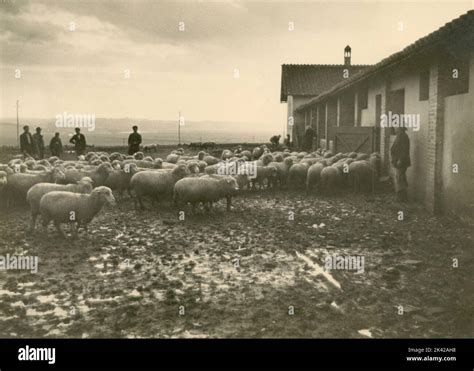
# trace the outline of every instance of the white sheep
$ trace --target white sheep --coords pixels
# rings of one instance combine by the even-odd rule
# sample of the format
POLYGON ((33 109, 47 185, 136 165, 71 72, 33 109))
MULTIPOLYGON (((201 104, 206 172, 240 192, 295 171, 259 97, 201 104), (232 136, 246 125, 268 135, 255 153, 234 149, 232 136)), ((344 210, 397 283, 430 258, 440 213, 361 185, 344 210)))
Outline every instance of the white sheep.
POLYGON ((30 206, 31 216, 30 232, 34 231, 37 217, 40 212, 40 202, 42 197, 46 194, 53 191, 64 191, 76 193, 90 193, 93 188, 93 183, 92 179, 88 177, 84 177, 76 184, 67 184, 67 185, 51 183, 39 183, 30 188, 28 192, 26 198, 30 206))
POLYGON ((48 225, 52 219, 55 226, 61 236, 66 237, 61 228, 61 223, 67 223, 71 225, 73 237, 77 237, 77 226, 83 226, 87 233, 87 226, 106 202, 115 205, 115 199, 110 188, 103 186, 95 188, 90 194, 82 194, 63 191, 53 191, 46 194, 40 199, 40 211, 42 218, 43 229, 46 233, 48 225))
POLYGON ((7 176, 7 183, 5 187, 5 191, 11 199, 16 199, 24 201, 26 199, 26 195, 29 189, 36 184, 41 183, 53 183, 60 181, 64 179, 64 174, 61 170, 54 168, 50 169, 36 173, 18 173, 14 172, 7 176))
POLYGON ((193 214, 195 212, 195 208, 198 203, 202 203, 207 208, 211 209, 213 203, 225 197, 227 201, 227 210, 230 211, 231 205, 231 197, 237 192, 239 188, 236 180, 230 176, 206 175, 200 177, 189 177, 179 180, 175 185, 173 198, 177 206, 180 206, 191 202, 193 214))
POLYGON ((275 185, 278 185, 280 188, 286 186, 287 181, 289 173, 289 170, 293 164, 293 159, 289 157, 287 157, 281 162, 271 162, 267 165, 270 166, 275 167, 277 170, 277 175, 275 185))
POLYGON ((266 183, 267 188, 274 186, 278 175, 278 172, 276 168, 272 166, 256 166, 256 177, 251 180, 253 190, 256 189, 255 185, 258 184, 260 189, 264 188, 266 183))
POLYGON ((321 178, 321 173, 325 166, 325 162, 321 161, 310 166, 308 170, 306 182, 306 191, 308 192, 317 190, 317 188, 319 185, 321 178))
POLYGON ((121 198, 125 189, 132 199, 132 195, 130 191, 130 183, 131 179, 136 173, 140 171, 135 163, 125 163, 123 169, 118 170, 114 170, 110 172, 104 183, 105 186, 110 188, 114 191, 118 191, 121 198))
POLYGON ((90 177, 93 181, 94 187, 96 187, 104 185, 105 181, 112 170, 112 166, 108 163, 103 163, 97 167, 78 169, 65 169, 65 179, 64 183, 76 183, 85 176, 90 177))
POLYGON ((171 170, 148 170, 139 172, 132 176, 130 183, 131 187, 135 193, 136 197, 135 202, 135 206, 137 209, 137 201, 142 209, 144 209, 142 198, 144 196, 149 196, 153 198, 153 200, 170 197, 173 193, 174 186, 177 181, 185 177, 189 173, 185 164, 180 164, 171 170))
POLYGON ((288 178, 288 182, 289 186, 295 189, 301 188, 305 186, 309 164, 305 162, 306 163, 297 163, 292 165, 289 170, 288 178))

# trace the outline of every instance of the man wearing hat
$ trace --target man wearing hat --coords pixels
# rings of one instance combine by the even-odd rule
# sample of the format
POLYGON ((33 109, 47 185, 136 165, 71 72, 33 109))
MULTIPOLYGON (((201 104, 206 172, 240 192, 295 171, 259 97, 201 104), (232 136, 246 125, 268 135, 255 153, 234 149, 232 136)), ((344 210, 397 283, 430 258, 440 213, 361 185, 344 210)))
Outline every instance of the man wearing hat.
POLYGON ((43 136, 41 133, 42 129, 39 127, 36 128, 36 133, 32 135, 33 143, 33 147, 35 156, 39 159, 43 159, 44 157, 44 141, 43 136))
POLYGON ((28 127, 27 125, 23 127, 24 132, 20 135, 20 149, 22 153, 26 156, 33 156, 33 141, 31 133, 29 131, 29 125, 28 127))
POLYGON ((85 137, 84 135, 80 133, 80 128, 76 127, 75 130, 76 134, 70 139, 70 143, 74 144, 75 146, 75 151, 77 156, 83 155, 85 152, 86 146, 86 142, 85 137))
POLYGON ((139 151, 139 147, 142 141, 141 135, 137 132, 138 128, 136 125, 132 127, 133 131, 134 132, 129 135, 128 142, 128 147, 129 145, 128 151, 128 155, 132 155, 139 151))
POLYGON ((60 137, 60 133, 58 132, 56 132, 54 137, 51 139, 50 144, 50 148, 52 156, 55 156, 60 157, 63 151, 62 143, 60 137))
POLYGON ((408 193, 408 184, 406 174, 407 168, 411 166, 410 155, 410 141, 408 136, 406 133, 406 127, 398 127, 396 138, 390 150, 391 160, 395 175, 395 189, 397 196, 397 201, 402 202, 406 202, 408 199, 407 195, 408 193))

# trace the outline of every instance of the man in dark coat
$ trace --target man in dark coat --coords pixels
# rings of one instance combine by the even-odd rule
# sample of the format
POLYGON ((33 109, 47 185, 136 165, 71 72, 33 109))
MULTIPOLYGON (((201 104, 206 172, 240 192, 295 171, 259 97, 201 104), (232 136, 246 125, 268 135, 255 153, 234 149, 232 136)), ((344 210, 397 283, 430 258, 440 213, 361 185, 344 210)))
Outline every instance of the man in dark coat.
POLYGON ((33 141, 31 133, 29 131, 29 126, 24 126, 23 128, 24 132, 20 135, 20 149, 22 153, 26 156, 33 156, 33 141))
POLYGON ((134 132, 129 135, 128 142, 128 147, 129 145, 128 151, 128 155, 132 155, 139 151, 139 147, 142 141, 141 135, 137 132, 138 128, 136 125, 132 127, 133 131, 134 132))
POLYGON ((62 143, 61 141, 59 132, 56 132, 54 137, 51 139, 50 144, 50 148, 52 156, 55 156, 60 157, 63 151, 62 143))
POLYGON ((406 202, 408 199, 408 184, 406 176, 407 167, 411 166, 410 155, 410 142, 405 127, 400 127, 398 129, 396 138, 390 150, 391 157, 391 161, 395 174, 395 190, 397 194, 397 200, 401 202, 406 202))
POLYGON ((303 150, 309 152, 311 152, 313 147, 313 141, 316 136, 316 132, 315 131, 311 126, 308 126, 306 129, 304 136, 303 150))
POLYGON ((39 127, 36 128, 36 133, 32 135, 34 152, 35 153, 35 157, 39 159, 43 159, 44 157, 44 141, 43 136, 41 133, 42 129, 39 127))
POLYGON ((85 152, 86 146, 86 142, 85 137, 84 135, 80 133, 80 128, 75 128, 75 130, 76 134, 70 139, 70 143, 74 144, 75 146, 75 151, 77 156, 83 155, 85 152))

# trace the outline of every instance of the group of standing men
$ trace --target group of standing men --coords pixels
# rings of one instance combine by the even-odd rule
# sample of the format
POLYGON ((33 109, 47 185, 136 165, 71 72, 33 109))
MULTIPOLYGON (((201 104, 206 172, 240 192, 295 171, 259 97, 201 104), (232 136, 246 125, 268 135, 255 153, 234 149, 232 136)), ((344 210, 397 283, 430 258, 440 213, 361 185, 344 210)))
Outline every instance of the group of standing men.
MULTIPOLYGON (((35 158, 36 159, 44 159, 45 146, 41 127, 37 127, 35 133, 31 134, 28 126, 27 125, 23 127, 24 132, 20 136, 20 149, 23 155, 35 158)), ((80 128, 75 128, 75 135, 72 136, 69 142, 74 145, 76 155, 79 156, 85 154, 86 146, 86 140, 84 135, 80 132, 80 128)), ((138 131, 137 125, 132 127, 133 132, 129 135, 128 142, 128 153, 132 155, 140 150, 139 147, 142 142, 142 138, 138 131)), ((51 140, 49 146, 52 156, 60 157, 63 152, 63 145, 60 137, 60 133, 56 132, 54 136, 51 140)))
MULTIPOLYGON (((43 159, 45 152, 45 145, 41 127, 37 127, 35 133, 31 135, 28 124, 22 128, 24 132, 20 136, 20 149, 23 155, 35 158, 36 159, 43 159)), ((69 142, 75 145, 75 151, 78 156, 85 153, 86 145, 85 136, 80 132, 80 128, 75 128, 76 134, 72 136, 69 142)), ((56 132, 50 142, 49 147, 52 156, 60 157, 63 152, 63 147, 59 132, 56 132)))

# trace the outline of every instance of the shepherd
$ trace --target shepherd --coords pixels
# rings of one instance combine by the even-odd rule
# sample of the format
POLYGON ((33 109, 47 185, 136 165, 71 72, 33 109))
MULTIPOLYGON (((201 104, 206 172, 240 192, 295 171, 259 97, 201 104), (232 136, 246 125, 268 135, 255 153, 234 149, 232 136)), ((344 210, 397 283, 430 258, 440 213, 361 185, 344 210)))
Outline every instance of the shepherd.
POLYGON ((132 128, 133 132, 129 135, 128 142, 128 147, 129 145, 128 151, 128 155, 132 155, 139 151, 139 147, 142 141, 142 137, 141 136, 138 132, 138 128, 135 124, 132 128))
POLYGON ((397 202, 406 202, 408 199, 407 192, 408 194, 408 184, 406 174, 407 168, 411 166, 410 155, 410 141, 408 136, 406 133, 406 127, 398 127, 396 138, 390 150, 391 157, 391 161, 395 174, 395 189, 397 196, 397 202))

